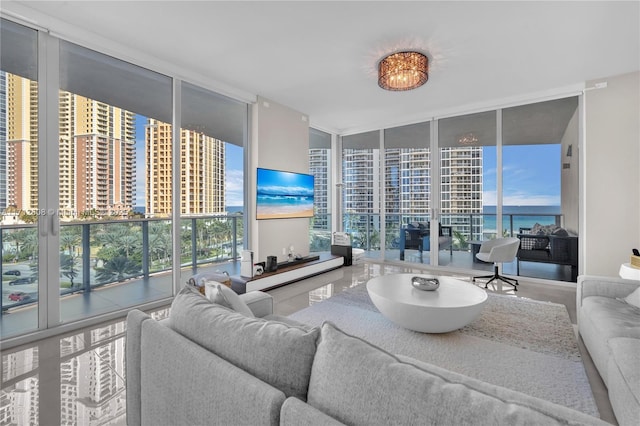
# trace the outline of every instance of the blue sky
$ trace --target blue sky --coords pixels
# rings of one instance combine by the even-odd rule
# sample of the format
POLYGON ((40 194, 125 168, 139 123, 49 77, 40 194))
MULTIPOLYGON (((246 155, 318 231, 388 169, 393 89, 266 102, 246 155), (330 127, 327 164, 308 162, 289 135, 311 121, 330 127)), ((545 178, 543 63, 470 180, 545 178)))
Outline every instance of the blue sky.
MULTIPOLYGON (((560 205, 561 180, 560 145, 541 144, 533 146, 529 145, 509 145, 503 147, 503 205, 515 206, 522 205, 560 205)), ((496 205, 496 147, 483 147, 483 205, 496 205)))

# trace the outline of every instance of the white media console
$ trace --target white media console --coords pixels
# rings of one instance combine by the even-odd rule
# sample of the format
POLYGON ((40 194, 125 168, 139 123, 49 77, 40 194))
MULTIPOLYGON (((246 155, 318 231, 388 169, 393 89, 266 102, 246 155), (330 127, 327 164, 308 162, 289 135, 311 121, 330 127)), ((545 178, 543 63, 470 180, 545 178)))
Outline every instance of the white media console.
POLYGON ((277 287, 297 281, 335 269, 342 267, 344 263, 344 257, 338 256, 327 253, 322 253, 315 256, 310 256, 296 261, 279 263, 278 268, 275 272, 267 272, 252 278, 237 276, 231 276, 232 285, 232 289, 239 294, 257 290, 265 290, 277 287))

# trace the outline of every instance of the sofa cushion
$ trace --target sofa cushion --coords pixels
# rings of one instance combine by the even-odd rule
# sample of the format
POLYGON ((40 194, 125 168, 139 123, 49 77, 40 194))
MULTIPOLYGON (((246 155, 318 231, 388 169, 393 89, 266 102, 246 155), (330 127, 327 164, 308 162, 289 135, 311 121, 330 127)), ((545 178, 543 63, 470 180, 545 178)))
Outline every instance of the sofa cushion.
POLYGON ((619 424, 636 424, 640 418, 640 339, 626 338, 614 338, 609 340, 609 345, 611 354, 609 358, 608 369, 608 389, 610 400, 619 424))
POLYGON ((598 296, 591 296, 585 298, 582 303, 582 310, 581 315, 589 319, 595 329, 594 331, 600 334, 605 342, 614 337, 625 337, 640 338, 640 309, 623 301, 614 298, 598 296))
POLYGON ((560 406, 515 392, 503 389, 502 398, 499 392, 491 392, 492 386, 471 388, 464 382, 477 383, 475 379, 465 378, 458 382, 450 380, 443 376, 407 363, 361 339, 345 334, 330 323, 325 322, 322 326, 321 336, 312 370, 307 403, 343 423, 356 425, 391 424, 477 424, 479 419, 485 424, 602 424, 599 420, 560 406), (512 398, 507 399, 503 396, 509 394, 512 398))
POLYGON ((640 309, 628 304, 623 300, 612 297, 598 296, 583 297, 578 313, 580 334, 598 371, 604 382, 608 387, 608 361, 610 354, 610 349, 608 343, 611 338, 620 337, 640 338, 640 309))
POLYGON ((638 287, 638 288, 626 297, 624 298, 625 302, 638 308, 640 308, 640 287, 638 287))
POLYGON ((206 281, 204 285, 205 287, 205 296, 212 302, 227 307, 248 317, 254 317, 253 313, 247 305, 232 289, 217 282, 210 281, 206 281))
POLYGON ((198 293, 185 288, 175 298, 172 304, 169 325, 174 330, 231 363, 279 389, 287 396, 295 396, 305 400, 319 332, 318 327, 311 330, 265 319, 248 317, 211 302, 198 293))
POLYGON ((280 426, 339 426, 343 424, 299 399, 291 397, 292 398, 287 398, 281 408, 280 415, 280 426))

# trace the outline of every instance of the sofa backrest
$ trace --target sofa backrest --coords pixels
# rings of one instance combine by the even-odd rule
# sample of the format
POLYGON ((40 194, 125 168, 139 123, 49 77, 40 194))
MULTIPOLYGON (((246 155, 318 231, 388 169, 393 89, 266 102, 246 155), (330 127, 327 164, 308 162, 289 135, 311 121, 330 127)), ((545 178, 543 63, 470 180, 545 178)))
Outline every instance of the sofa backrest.
POLYGON ((139 311, 135 310, 129 313, 127 320, 126 360, 127 400, 127 424, 131 426, 140 425, 255 424, 278 425, 280 421, 280 410, 285 398, 284 393, 226 361, 139 311))
POLYGON ((293 396, 305 401, 319 332, 318 328, 309 329, 260 318, 251 318, 211 302, 197 292, 185 287, 174 299, 169 318, 169 326, 180 334, 236 366, 280 390, 287 396, 293 396))
POLYGON ((384 351, 361 339, 345 334, 330 323, 325 322, 322 326, 321 336, 313 365, 307 400, 308 404, 342 423, 354 425, 389 424, 599 424, 606 423, 588 415, 510 390, 491 385, 423 363, 412 364, 384 351))

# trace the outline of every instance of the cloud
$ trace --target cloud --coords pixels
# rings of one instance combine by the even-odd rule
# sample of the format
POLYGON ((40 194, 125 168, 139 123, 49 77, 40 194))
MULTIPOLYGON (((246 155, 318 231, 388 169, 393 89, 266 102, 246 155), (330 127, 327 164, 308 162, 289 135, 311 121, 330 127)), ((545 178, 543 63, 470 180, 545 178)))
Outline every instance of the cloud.
POLYGON ((234 169, 226 169, 225 178, 225 191, 226 205, 231 206, 244 206, 244 175, 242 170, 234 169))

